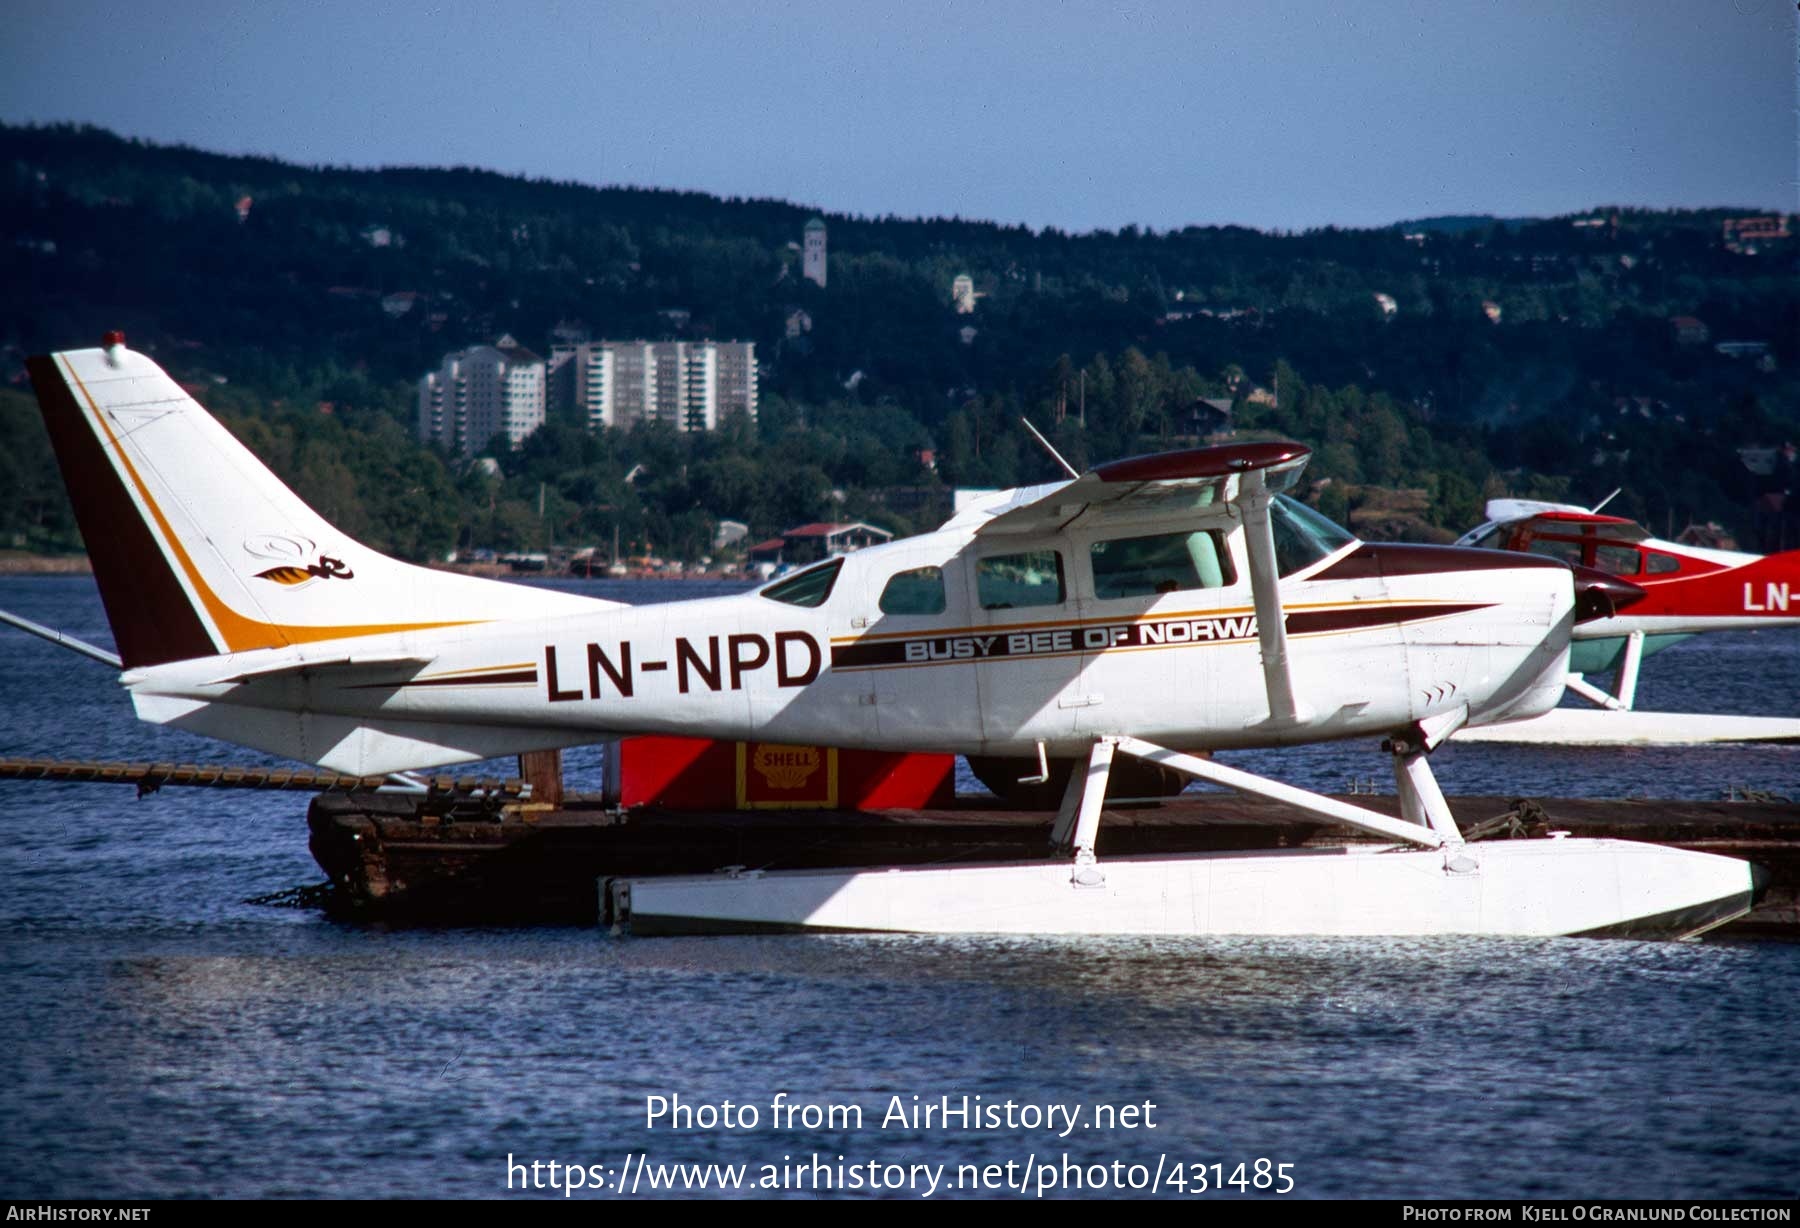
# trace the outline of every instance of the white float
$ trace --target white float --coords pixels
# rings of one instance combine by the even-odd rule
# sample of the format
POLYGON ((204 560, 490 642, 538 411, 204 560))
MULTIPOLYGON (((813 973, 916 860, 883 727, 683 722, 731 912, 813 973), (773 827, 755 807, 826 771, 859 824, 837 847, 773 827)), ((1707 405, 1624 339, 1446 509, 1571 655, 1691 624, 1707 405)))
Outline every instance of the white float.
POLYGON ((1718 743, 1767 743, 1800 742, 1800 718, 1639 711, 1634 706, 1642 662, 1646 653, 1646 633, 1638 629, 1626 634, 1611 692, 1601 689, 1576 672, 1565 678, 1566 690, 1591 705, 1587 708, 1556 708, 1532 719, 1460 729, 1455 735, 1459 741, 1522 745, 1614 747, 1627 746, 1679 746, 1718 743))
POLYGON ((1425 763, 1425 751, 1452 731, 1441 726, 1393 748, 1404 820, 1128 738, 1098 738, 1086 773, 1073 778, 1052 838, 1074 855, 1030 863, 763 872, 613 879, 604 884, 614 919, 635 934, 797 931, 855 931, 980 934, 1425 936, 1452 935, 1689 937, 1746 914, 1754 904, 1760 871, 1740 859, 1628 841, 1566 837, 1464 844, 1425 763), (1399 843, 1243 852, 1227 851, 1098 861, 1093 850, 1106 778, 1115 750, 1240 790, 1281 799, 1317 815, 1399 843))
POLYGON ((1545 839, 1474 845, 1451 851, 1408 851, 1368 846, 1168 856, 1110 861, 1088 868, 1087 880, 1066 861, 1029 864, 779 872, 614 880, 613 912, 634 934, 799 931, 894 931, 919 933, 1221 935, 1596 935, 1674 938, 1691 936, 1748 912, 1754 888, 1752 866, 1736 859, 1617 840, 1545 839))
POLYGON ((1497 744, 1583 746, 1678 746, 1714 743, 1800 743, 1800 718, 1654 712, 1634 710, 1558 708, 1538 717, 1510 723, 1464 729, 1456 735, 1456 741, 1497 744))

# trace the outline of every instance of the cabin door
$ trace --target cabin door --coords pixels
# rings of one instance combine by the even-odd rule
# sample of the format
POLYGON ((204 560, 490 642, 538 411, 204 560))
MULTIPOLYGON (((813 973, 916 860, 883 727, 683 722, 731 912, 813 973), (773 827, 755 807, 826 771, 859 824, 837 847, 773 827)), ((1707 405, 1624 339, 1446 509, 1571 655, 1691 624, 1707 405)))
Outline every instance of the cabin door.
POLYGON ((1147 534, 1140 530, 1115 530, 1076 538, 1089 585, 1084 597, 1083 645, 1088 650, 1083 673, 1083 732, 1138 731, 1147 739, 1192 750, 1195 730, 1220 721, 1248 723, 1263 705, 1255 622, 1247 582, 1240 579, 1224 534, 1216 530, 1186 530, 1147 534))
POLYGON ((974 637, 963 569, 934 551, 898 555, 868 573, 859 593, 849 643, 833 649, 859 670, 861 696, 881 743, 899 749, 924 751, 961 749, 979 739, 981 726, 976 671, 978 644, 974 637))
POLYGON ((1082 712, 1089 702, 1083 667, 1082 609, 1067 548, 1019 548, 991 547, 963 560, 975 637, 977 679, 984 740, 995 748, 1038 740, 1066 743, 1079 737, 1083 730, 1082 712))

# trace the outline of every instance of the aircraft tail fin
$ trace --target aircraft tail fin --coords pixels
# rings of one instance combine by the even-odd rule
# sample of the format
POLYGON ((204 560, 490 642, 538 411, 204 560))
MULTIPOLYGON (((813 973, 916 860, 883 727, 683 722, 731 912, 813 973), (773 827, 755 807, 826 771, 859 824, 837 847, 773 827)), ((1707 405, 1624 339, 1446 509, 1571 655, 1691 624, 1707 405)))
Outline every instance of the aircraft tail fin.
POLYGON ((479 623, 499 618, 552 614, 615 604, 413 566, 386 557, 348 538, 312 510, 148 357, 128 350, 120 334, 108 334, 104 347, 32 357, 29 372, 89 554, 122 661, 127 669, 186 659, 342 638, 479 623))

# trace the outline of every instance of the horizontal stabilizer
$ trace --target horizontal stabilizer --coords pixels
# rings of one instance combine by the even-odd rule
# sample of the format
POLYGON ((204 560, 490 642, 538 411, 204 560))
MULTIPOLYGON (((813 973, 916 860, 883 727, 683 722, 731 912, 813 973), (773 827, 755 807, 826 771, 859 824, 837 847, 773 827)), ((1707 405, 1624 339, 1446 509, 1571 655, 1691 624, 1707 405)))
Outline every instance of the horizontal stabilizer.
POLYGON ((336 675, 373 669, 423 668, 435 658, 412 655, 371 655, 337 656, 323 659, 283 663, 234 673, 207 681, 201 685, 210 686, 248 683, 254 681, 290 677, 336 675))
POLYGON ((533 750, 555 749, 602 741, 604 734, 591 730, 378 719, 281 710, 134 693, 133 701, 140 718, 336 771, 364 776, 425 769, 517 754, 533 750))

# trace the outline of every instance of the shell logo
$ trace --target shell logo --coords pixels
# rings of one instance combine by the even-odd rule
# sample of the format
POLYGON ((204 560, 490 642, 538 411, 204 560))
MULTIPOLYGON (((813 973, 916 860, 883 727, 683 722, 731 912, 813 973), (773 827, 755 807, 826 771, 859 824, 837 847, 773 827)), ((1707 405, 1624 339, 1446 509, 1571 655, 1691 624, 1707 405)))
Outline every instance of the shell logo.
POLYGON ((780 790, 798 790, 823 766, 823 757, 818 747, 763 744, 758 746, 752 758, 752 767, 770 788, 780 790))

